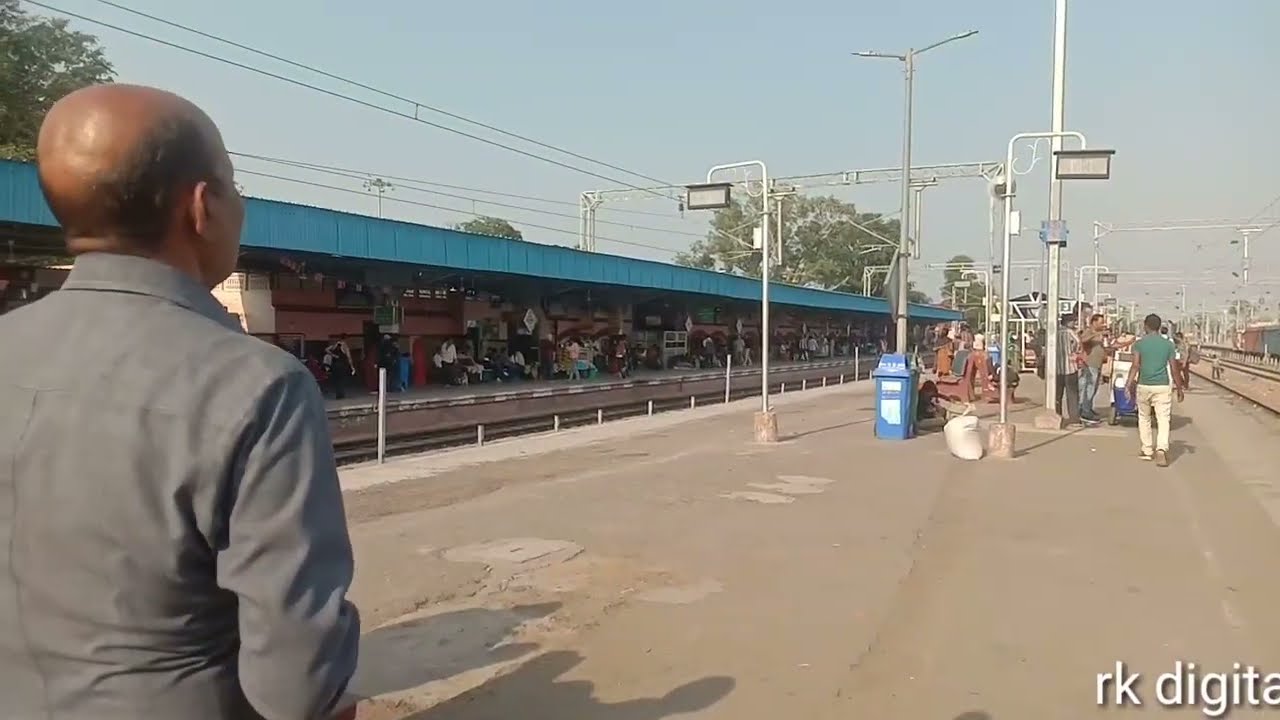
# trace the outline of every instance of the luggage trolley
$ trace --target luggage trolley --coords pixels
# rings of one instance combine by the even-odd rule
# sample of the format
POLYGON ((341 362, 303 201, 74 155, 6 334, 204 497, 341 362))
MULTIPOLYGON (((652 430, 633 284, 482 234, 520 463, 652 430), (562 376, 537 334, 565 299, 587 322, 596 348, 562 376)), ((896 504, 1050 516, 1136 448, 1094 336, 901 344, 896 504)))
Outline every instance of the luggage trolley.
POLYGON ((1136 399, 1129 396, 1126 389, 1131 373, 1137 371, 1133 366, 1133 352, 1121 350, 1116 352, 1112 359, 1111 381, 1112 397, 1112 405, 1109 425, 1117 425, 1124 417, 1137 418, 1137 406, 1136 399))

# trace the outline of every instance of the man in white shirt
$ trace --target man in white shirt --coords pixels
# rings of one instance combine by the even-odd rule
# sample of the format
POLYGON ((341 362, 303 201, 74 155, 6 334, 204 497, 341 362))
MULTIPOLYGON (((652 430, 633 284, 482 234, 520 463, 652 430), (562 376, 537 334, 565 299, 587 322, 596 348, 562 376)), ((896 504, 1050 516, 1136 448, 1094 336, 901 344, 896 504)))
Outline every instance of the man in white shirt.
POLYGON ((444 341, 439 352, 443 366, 445 381, 451 384, 458 380, 457 351, 454 343, 452 339, 444 341))

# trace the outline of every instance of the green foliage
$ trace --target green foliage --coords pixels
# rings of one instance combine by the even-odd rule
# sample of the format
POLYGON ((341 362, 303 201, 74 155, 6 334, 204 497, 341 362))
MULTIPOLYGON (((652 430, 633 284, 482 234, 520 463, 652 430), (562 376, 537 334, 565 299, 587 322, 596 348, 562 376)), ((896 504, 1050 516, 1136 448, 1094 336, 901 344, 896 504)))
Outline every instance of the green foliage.
MULTIPOLYGON (((944 270, 943 284, 940 290, 942 303, 950 307, 963 310, 966 321, 973 327, 980 327, 985 317, 983 306, 986 300, 986 287, 981 275, 966 272, 959 266, 944 270), (968 281, 968 287, 956 288, 955 284, 960 281, 968 281)), ((956 255, 946 262, 951 266, 965 265, 973 267, 976 263, 971 257, 964 255, 956 255)))
MULTIPOLYGON (((868 286, 863 288, 864 268, 871 266, 887 266, 894 255, 899 229, 897 220, 884 218, 881 214, 859 212, 854 205, 829 196, 812 197, 794 195, 782 197, 782 261, 771 266, 771 278, 790 284, 872 295, 882 295, 886 276, 884 272, 873 273, 868 286)), ((675 262, 685 266, 759 277, 761 270, 760 252, 752 250, 753 229, 759 224, 760 204, 758 199, 737 197, 730 207, 713 213, 707 238, 692 243, 688 251, 676 254, 675 262)), ((919 291, 911 290, 911 302, 927 302, 929 298, 919 291)), ((776 212, 771 225, 772 246, 779 236, 776 212)))
POLYGON ((520 240, 524 239, 522 233, 507 221, 503 219, 489 216, 480 216, 456 225, 454 229, 461 231, 476 234, 520 240))
POLYGON ((17 0, 0 0, 0 158, 28 161, 33 159, 40 124, 53 102, 77 89, 114 80, 114 71, 96 37, 69 29, 67 19, 33 16, 24 11, 17 0))

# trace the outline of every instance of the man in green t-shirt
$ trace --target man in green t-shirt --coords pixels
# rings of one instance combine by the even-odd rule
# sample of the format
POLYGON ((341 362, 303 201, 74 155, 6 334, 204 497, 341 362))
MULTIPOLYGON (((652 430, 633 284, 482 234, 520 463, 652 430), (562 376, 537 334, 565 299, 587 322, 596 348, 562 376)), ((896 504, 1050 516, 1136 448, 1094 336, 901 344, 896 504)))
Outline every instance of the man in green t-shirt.
POLYGON ((1141 457, 1146 460, 1154 459, 1160 467, 1167 466, 1172 402, 1175 393, 1179 402, 1185 398, 1175 358, 1176 351, 1173 342, 1167 337, 1160 334, 1161 318, 1151 313, 1144 320, 1145 335, 1132 345, 1134 371, 1129 376, 1127 391, 1130 397, 1136 399, 1141 445, 1141 457), (1153 414, 1156 422, 1156 436, 1153 444, 1151 424, 1153 414))

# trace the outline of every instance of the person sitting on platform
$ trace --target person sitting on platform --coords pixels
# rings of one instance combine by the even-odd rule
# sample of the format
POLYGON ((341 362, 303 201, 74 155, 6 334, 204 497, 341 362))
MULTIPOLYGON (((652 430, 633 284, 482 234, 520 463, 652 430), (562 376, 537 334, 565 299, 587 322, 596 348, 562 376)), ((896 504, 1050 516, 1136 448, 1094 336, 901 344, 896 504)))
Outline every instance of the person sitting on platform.
POLYGON ((509 357, 509 361, 515 370, 517 376, 521 379, 530 379, 533 375, 533 369, 528 366, 525 356, 520 350, 515 350, 509 357))
POLYGON ((431 381, 440 384, 448 384, 450 380, 448 373, 444 367, 443 357, 439 349, 432 356, 433 369, 431 377, 431 381))
POLYGON ((462 373, 464 380, 463 384, 469 384, 473 382, 484 382, 484 366, 477 362, 474 357, 471 343, 467 342, 458 354, 457 364, 462 373))

